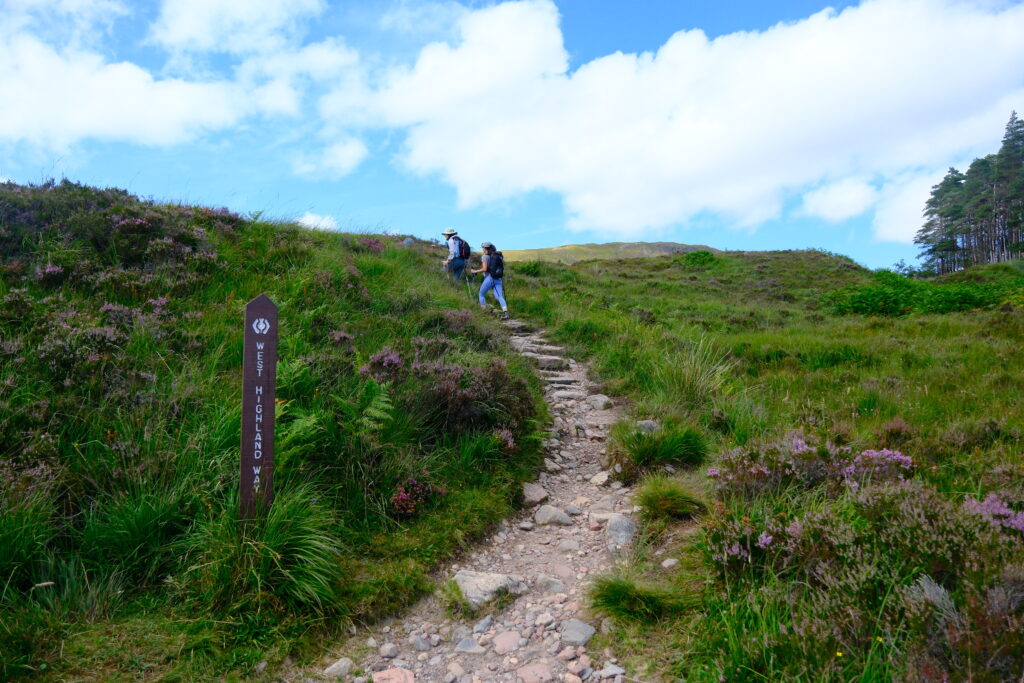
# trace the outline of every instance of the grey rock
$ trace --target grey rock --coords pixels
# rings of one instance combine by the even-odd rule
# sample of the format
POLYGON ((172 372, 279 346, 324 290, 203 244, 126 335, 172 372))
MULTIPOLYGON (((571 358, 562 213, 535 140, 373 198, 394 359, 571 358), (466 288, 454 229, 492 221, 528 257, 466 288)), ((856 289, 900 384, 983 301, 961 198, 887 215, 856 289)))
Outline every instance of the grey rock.
POLYGON ((636 422, 636 426, 637 430, 646 434, 651 434, 660 429, 660 425, 657 421, 651 420, 641 420, 636 422))
POLYGON ((538 576, 536 584, 542 591, 550 593, 564 593, 566 589, 564 582, 557 578, 542 574, 538 576))
POLYGON ((431 648, 430 642, 418 635, 414 635, 410 637, 409 642, 413 649, 419 652, 428 652, 431 648))
POLYGON ((573 516, 578 516, 582 514, 582 510, 577 506, 572 503, 565 505, 564 510, 568 515, 573 516))
POLYGON ((261 673, 267 668, 268 664, 267 660, 262 660, 256 665, 255 670, 259 673, 261 673))
POLYGON ((598 486, 602 486, 608 483, 610 477, 610 473, 606 471, 599 472, 590 479, 590 483, 598 486))
POLYGON ((470 628, 464 625, 460 625, 453 630, 451 637, 451 642, 457 642, 469 636, 472 632, 470 628))
POLYGON ((609 397, 603 394, 595 394, 587 397, 586 402, 592 407, 599 410, 612 408, 614 404, 609 397))
POLYGON ((458 680, 458 676, 450 672, 445 675, 444 683, 454 683, 458 680))
POLYGON ((461 640, 457 645, 455 649, 456 652, 470 654, 482 654, 486 652, 486 649, 478 644, 472 637, 468 637, 461 640))
POLYGON ((565 512, 551 505, 542 505, 534 515, 534 519, 537 524, 544 525, 554 524, 567 526, 572 524, 571 520, 565 512))
POLYGON ((519 529, 529 531, 534 529, 535 525, 531 521, 525 520, 517 524, 519 529))
POLYGON ((549 496, 548 492, 541 486, 533 483, 523 483, 523 493, 524 503, 527 505, 534 505, 542 502, 548 498, 549 496))
POLYGON ((561 636, 562 642, 572 645, 585 645, 596 632, 595 628, 577 619, 568 619, 564 624, 561 636))
POLYGON ((606 634, 613 632, 615 629, 613 619, 605 617, 602 621, 600 625, 600 629, 601 633, 606 634))
POLYGON ((528 587, 521 577, 511 575, 461 570, 453 577, 464 598, 474 607, 479 607, 504 593, 515 595, 520 595, 526 592, 528 587))
POLYGON ((486 632, 490 627, 493 622, 493 615, 488 615, 474 625, 472 631, 475 634, 482 634, 486 632))
POLYGON ((614 546, 623 547, 629 544, 635 535, 637 530, 636 524, 629 518, 620 514, 613 514, 609 518, 605 528, 605 536, 608 544, 614 546))
POLYGON ((342 678, 348 675, 352 669, 354 664, 352 660, 346 657, 342 657, 333 663, 324 670, 322 674, 326 677, 342 678))
POLYGON ((558 400, 581 400, 587 397, 584 392, 575 390, 567 390, 558 390, 553 393, 553 397, 558 400))
POLYGON ((596 673, 601 678, 613 678, 617 676, 625 674, 625 669, 616 665, 609 664, 596 673))
POLYGON ((544 461, 545 469, 550 472, 557 472, 561 470, 561 466, 556 463, 551 459, 545 458, 544 461))
POLYGON ((579 551, 580 547, 579 542, 573 539, 566 539, 559 543, 556 549, 560 552, 574 552, 579 551))
POLYGON ((672 558, 668 558, 661 562, 661 567, 665 569, 670 569, 678 564, 678 559, 672 558))
POLYGON ((522 354, 531 357, 535 359, 540 369, 547 370, 564 370, 569 369, 570 365, 567 359, 557 356, 544 355, 526 352, 522 354))
POLYGON ((394 658, 398 656, 399 652, 399 648, 395 644, 391 643, 384 643, 379 649, 379 653, 381 657, 388 658, 394 658))

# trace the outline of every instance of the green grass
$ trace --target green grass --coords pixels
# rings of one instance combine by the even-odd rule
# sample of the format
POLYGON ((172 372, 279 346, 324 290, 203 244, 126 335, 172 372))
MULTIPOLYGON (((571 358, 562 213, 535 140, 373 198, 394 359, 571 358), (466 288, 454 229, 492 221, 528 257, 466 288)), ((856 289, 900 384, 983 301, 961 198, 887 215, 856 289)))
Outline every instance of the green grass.
POLYGON ((481 315, 464 290, 449 286, 436 270, 437 248, 421 241, 407 248, 396 236, 319 233, 287 224, 245 220, 226 211, 144 202, 118 190, 98 190, 69 183, 24 187, 0 184, 0 406, 0 622, 0 678, 72 678, 84 671, 101 678, 167 677, 190 680, 247 675, 263 657, 274 667, 353 620, 373 620, 431 590, 430 571, 510 513, 520 484, 540 463, 537 434, 547 419, 537 378, 509 345, 500 324, 481 315), (280 308, 275 504, 266 518, 242 528, 236 521, 243 317, 245 303, 263 292, 280 308), (400 484, 420 492, 408 507, 395 504, 400 484), (485 374, 497 380, 486 388, 474 379, 485 374))
POLYGON ((655 472, 676 448, 661 448, 672 439, 637 438, 630 426, 635 419, 658 419, 668 435, 691 429, 705 441, 707 473, 722 468, 733 480, 684 471, 685 486, 659 475, 642 482, 635 496, 645 520, 644 542, 624 571, 639 578, 610 577, 591 602, 616 618, 615 653, 651 677, 693 680, 902 680, 926 672, 934 679, 1002 680, 1024 666, 1021 604, 995 615, 986 596, 1014 589, 1024 538, 1007 523, 972 512, 970 506, 992 494, 1015 514, 1024 512, 1024 471, 1017 456, 1023 443, 1024 316, 1019 266, 984 267, 926 283, 871 273, 842 257, 818 251, 668 255, 649 259, 512 265, 510 280, 516 308, 546 327, 580 359, 587 359, 604 391, 628 397, 632 413, 610 438, 609 460, 626 470, 637 458, 655 472), (687 584, 658 565, 693 526, 685 514, 704 486, 718 491, 700 520, 699 558, 688 555, 687 584), (693 580, 705 587, 697 604, 675 612, 645 607, 648 595, 691 595, 693 580), (943 623, 937 597, 913 597, 920 577, 937 581, 958 617, 943 623), (839 304, 884 295, 888 303, 877 310, 839 304), (898 449, 913 465, 874 455, 880 449, 898 449), (794 446, 794 430, 811 446, 794 446))
POLYGON ((682 520, 699 516, 707 510, 707 505, 699 494, 695 493, 682 482, 663 475, 653 475, 644 479, 637 491, 635 500, 641 509, 640 514, 646 521, 665 520, 682 520))

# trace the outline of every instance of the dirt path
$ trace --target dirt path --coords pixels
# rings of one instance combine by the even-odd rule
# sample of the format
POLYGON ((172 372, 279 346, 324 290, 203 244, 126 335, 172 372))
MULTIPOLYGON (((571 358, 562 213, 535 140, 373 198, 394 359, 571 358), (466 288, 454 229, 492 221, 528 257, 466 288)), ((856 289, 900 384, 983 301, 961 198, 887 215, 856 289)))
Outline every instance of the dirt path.
POLYGON ((592 652, 586 644, 603 625, 585 610, 586 585, 590 577, 611 567, 620 547, 629 543, 634 531, 629 490, 610 480, 600 465, 609 426, 619 419, 619 412, 605 396, 592 394, 585 366, 562 356, 563 349, 552 345, 522 322, 508 322, 513 344, 522 354, 535 357, 547 382, 545 394, 556 421, 546 443, 546 470, 534 483, 523 485, 528 506, 503 523, 473 551, 440 572, 442 576, 455 579, 470 602, 484 601, 494 592, 511 594, 494 603, 484 602, 473 619, 450 620, 438 595, 421 600, 404 614, 360 633, 333 654, 340 658, 313 678, 382 683, 420 681, 458 683, 563 681, 567 683, 604 680, 622 683, 626 675, 610 651, 592 652))

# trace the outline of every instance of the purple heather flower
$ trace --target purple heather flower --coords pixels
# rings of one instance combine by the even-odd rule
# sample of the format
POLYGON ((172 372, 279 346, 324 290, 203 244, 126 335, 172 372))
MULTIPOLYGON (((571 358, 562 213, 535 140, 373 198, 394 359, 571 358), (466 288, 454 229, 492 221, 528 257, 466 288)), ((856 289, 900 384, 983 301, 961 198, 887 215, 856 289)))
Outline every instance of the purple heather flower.
POLYGON ((767 549, 772 543, 774 539, 771 535, 766 532, 762 532, 759 537, 757 542, 757 546, 762 549, 767 549))

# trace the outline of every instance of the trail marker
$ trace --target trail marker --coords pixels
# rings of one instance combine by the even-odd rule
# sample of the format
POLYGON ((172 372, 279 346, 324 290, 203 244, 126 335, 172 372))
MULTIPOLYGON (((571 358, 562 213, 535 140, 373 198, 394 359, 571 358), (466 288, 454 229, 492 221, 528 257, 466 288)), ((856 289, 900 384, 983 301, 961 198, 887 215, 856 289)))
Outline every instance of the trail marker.
POLYGON ((240 485, 240 520, 253 519, 257 512, 267 510, 273 501, 273 468, 275 401, 278 326, 278 308, 266 295, 260 295, 247 304, 245 316, 243 366, 243 390, 241 432, 240 485))

